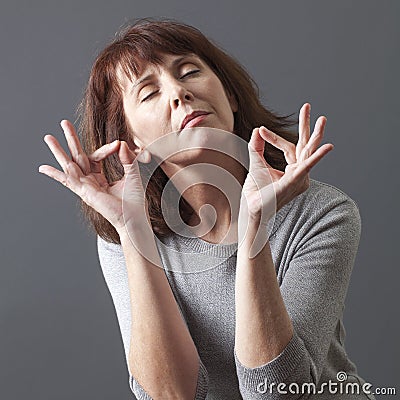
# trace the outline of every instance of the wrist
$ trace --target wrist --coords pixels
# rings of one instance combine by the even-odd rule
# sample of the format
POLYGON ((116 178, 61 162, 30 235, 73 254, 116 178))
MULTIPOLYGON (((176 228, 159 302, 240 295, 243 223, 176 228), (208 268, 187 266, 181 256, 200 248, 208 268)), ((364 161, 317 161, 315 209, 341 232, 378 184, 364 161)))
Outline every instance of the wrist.
POLYGON ((149 235, 153 236, 153 232, 150 220, 142 217, 140 218, 135 218, 135 221, 131 220, 124 222, 124 224, 120 226, 115 228, 119 236, 121 241, 124 240, 132 240, 139 237, 139 236, 144 237, 149 235))
POLYGON ((261 213, 251 214, 245 213, 247 215, 241 214, 238 229, 238 254, 244 255, 248 258, 254 258, 265 246, 268 243, 274 222, 274 218, 266 218, 261 213))

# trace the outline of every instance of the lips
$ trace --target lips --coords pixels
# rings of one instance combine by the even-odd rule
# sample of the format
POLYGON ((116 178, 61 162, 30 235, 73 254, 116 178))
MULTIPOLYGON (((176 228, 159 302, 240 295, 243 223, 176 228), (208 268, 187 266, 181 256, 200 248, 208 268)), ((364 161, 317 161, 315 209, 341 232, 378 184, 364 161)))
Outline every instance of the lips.
POLYGON ((209 113, 205 111, 195 111, 186 116, 183 121, 180 129, 184 129, 185 127, 189 125, 189 126, 201 120, 201 119, 197 117, 209 115, 209 113), (193 120, 197 119, 194 122, 193 120), (191 123, 192 120, 193 122, 191 123))

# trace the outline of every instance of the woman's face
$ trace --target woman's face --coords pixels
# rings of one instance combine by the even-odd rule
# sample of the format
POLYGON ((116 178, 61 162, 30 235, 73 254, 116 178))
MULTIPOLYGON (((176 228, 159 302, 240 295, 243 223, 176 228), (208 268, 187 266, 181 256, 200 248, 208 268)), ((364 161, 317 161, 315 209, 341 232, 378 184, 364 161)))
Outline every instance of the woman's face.
POLYGON ((198 126, 215 128, 233 132, 234 122, 233 112, 237 111, 237 104, 233 97, 228 97, 220 80, 210 68, 198 56, 191 54, 182 56, 178 55, 164 54, 163 62, 158 65, 147 64, 139 77, 135 77, 132 82, 127 76, 121 76, 121 83, 123 90, 123 105, 126 119, 133 134, 136 145, 141 146, 146 146, 158 138, 169 133, 181 130, 183 126, 190 127, 198 126))

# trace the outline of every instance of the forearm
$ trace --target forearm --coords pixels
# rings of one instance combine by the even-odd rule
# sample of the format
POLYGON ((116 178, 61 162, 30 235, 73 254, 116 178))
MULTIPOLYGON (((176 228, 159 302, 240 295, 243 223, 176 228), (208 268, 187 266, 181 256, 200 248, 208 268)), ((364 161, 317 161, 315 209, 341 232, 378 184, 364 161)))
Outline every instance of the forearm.
MULTIPOLYGON (((197 351, 189 332, 183 320, 163 269, 146 259, 137 249, 126 232, 119 232, 123 251, 125 256, 130 294, 132 320, 129 359, 130 372, 153 399, 163 399, 172 398, 193 399, 195 395, 199 365, 197 351)), ((139 242, 146 245, 146 255, 150 256, 153 261, 158 254, 152 231, 141 229, 139 242)))
MULTIPOLYGON (((281 295, 272 258, 269 242, 265 240, 265 244, 260 252, 253 258, 249 257, 251 246, 255 239, 257 230, 258 222, 253 220, 249 225, 244 238, 241 239, 237 257, 236 282, 235 287, 236 324, 235 335, 235 349, 238 358, 243 365, 252 368, 265 364, 277 357, 287 345, 293 336, 293 326, 281 295)), ((257 240, 264 240, 258 236, 257 240)))

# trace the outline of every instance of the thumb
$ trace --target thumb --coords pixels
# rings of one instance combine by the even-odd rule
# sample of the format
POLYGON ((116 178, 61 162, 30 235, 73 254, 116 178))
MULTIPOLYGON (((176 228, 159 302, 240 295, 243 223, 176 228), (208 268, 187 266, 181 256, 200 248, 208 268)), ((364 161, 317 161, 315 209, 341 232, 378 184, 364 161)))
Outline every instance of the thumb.
POLYGON ((130 149, 128 145, 125 141, 121 141, 120 143, 120 147, 118 152, 118 156, 123 166, 125 174, 129 171, 131 165, 135 159, 136 157, 134 152, 130 149))
MULTIPOLYGON (((125 205, 132 204, 137 204, 144 203, 144 193, 140 171, 138 162, 139 158, 136 156, 135 152, 130 149, 128 145, 125 141, 121 141, 120 149, 118 155, 123 166, 124 172, 124 178, 123 201, 125 205)), ((124 214, 125 218, 128 216, 124 214)), ((127 211, 130 208, 126 208, 127 211)))
POLYGON ((253 131, 248 144, 249 155, 249 159, 250 163, 249 166, 249 170, 252 171, 261 168, 270 167, 266 161, 264 157, 265 142, 263 138, 259 134, 260 128, 255 128, 253 131))
POLYGON ((135 154, 129 147, 126 141, 121 141, 120 143, 119 156, 120 159, 123 164, 131 164, 135 158, 135 154))

